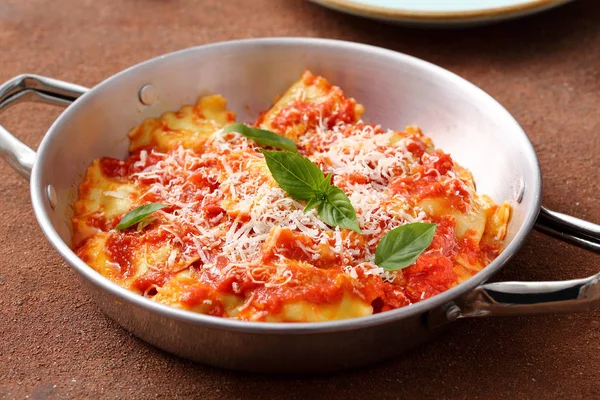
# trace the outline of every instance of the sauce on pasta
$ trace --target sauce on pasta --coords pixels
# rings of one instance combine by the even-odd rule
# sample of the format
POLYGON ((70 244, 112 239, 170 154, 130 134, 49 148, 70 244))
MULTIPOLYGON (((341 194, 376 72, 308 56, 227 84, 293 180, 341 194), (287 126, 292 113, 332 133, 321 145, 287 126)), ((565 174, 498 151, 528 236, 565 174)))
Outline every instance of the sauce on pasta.
POLYGON ((305 204, 289 197, 274 181, 256 144, 236 132, 223 133, 223 128, 235 121, 235 114, 226 109, 226 101, 219 95, 203 97, 197 103, 146 121, 129 133, 131 154, 124 160, 105 158, 93 161, 80 185, 73 218, 73 245, 78 255, 95 270, 120 285, 160 303, 213 316, 254 321, 308 322, 359 317, 403 307, 443 292, 476 274, 500 253, 510 215, 508 202, 497 206, 489 197, 476 193, 472 176, 414 126, 398 132, 360 121, 364 108, 323 78, 307 72, 271 108, 260 115, 253 125, 284 135, 296 142, 299 152, 318 165, 348 197, 355 209, 362 233, 325 225, 314 210, 304 212, 305 204), (434 240, 412 265, 397 271, 386 271, 374 264, 375 249, 383 235, 398 226, 417 221, 437 223, 434 240), (167 207, 153 213, 149 222, 121 231, 114 230, 123 215, 137 206, 158 201, 167 207))

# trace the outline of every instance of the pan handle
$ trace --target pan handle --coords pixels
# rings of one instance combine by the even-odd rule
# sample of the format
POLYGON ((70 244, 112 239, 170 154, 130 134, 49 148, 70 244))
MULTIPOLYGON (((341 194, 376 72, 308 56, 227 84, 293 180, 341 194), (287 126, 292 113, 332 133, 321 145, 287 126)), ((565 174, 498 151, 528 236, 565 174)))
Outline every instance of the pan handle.
MULTIPOLYGON (((542 282, 506 282, 490 283, 479 286, 452 302, 430 313, 429 326, 435 327, 460 318, 466 318, 492 316, 517 316, 590 311, 600 305, 600 273, 587 278, 574 280, 542 282)), ((542 206, 536 224, 536 229, 551 236, 590 251, 600 254, 600 225, 550 210, 542 206)))
POLYGON ((506 282, 492 283, 481 285, 457 300, 444 311, 448 320, 453 320, 459 318, 465 318, 491 316, 512 316, 535 315, 555 313, 567 313, 589 311, 600 306, 600 273, 587 278, 574 280, 547 282, 506 282))
MULTIPOLYGON (((0 85, 0 113, 5 109, 13 105, 26 101, 40 102, 48 104, 67 106, 89 90, 85 87, 62 81, 36 75, 19 75, 0 85)), ((24 178, 29 180, 36 155, 35 151, 19 140, 0 124, 0 157, 4 160, 24 178)))
POLYGON ((595 224, 581 219, 547 209, 546 207, 542 206, 536 222, 535 228, 539 231, 553 237, 566 242, 590 251, 600 254, 600 225, 595 224))

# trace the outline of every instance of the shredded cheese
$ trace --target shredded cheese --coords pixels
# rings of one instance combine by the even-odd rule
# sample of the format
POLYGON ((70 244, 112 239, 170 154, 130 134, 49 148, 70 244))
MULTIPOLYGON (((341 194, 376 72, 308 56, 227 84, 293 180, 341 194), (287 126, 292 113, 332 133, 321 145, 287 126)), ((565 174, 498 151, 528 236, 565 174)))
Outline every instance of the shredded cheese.
MULTIPOLYGON (((271 285, 284 285, 292 279, 289 273, 270 274, 267 281, 261 280, 261 259, 266 242, 272 239, 273 228, 284 229, 303 234, 311 245, 296 240, 291 244, 299 249, 312 262, 317 262, 322 255, 317 246, 327 246, 332 254, 343 263, 342 268, 350 277, 355 278, 357 268, 368 274, 375 274, 392 281, 395 274, 386 273, 374 264, 375 247, 385 232, 403 224, 423 220, 426 216, 423 211, 390 194, 388 188, 391 180, 410 174, 419 161, 407 148, 403 139, 392 142, 394 132, 360 122, 354 125, 338 123, 329 130, 326 119, 320 118, 318 126, 301 137, 298 144, 302 147, 318 141, 318 151, 308 155, 311 160, 321 165, 325 173, 333 173, 333 183, 344 189, 357 212, 357 218, 364 235, 366 246, 360 251, 351 241, 351 235, 342 235, 341 229, 328 227, 319 217, 316 209, 304 213, 304 205, 288 196, 272 179, 262 156, 248 139, 236 132, 224 133, 220 128, 207 138, 202 153, 180 147, 164 154, 152 149, 152 156, 159 161, 148 166, 148 154, 143 150, 135 166, 141 170, 133 174, 133 178, 148 187, 141 199, 152 197, 174 209, 171 213, 163 210, 156 212, 160 219, 159 229, 169 234, 171 245, 178 245, 185 260, 199 258, 204 269, 223 274, 223 269, 217 268, 215 253, 232 265, 231 270, 249 269, 253 281, 271 285), (191 174, 207 184, 194 185, 190 180, 191 174), (220 211, 214 215, 206 211, 212 208, 220 211)), ((175 253, 171 253, 167 262, 170 266, 175 260, 175 253)))
POLYGON ((120 284, 160 302, 205 313, 249 320, 262 320, 267 317, 293 320, 320 319, 316 309, 328 310, 343 295, 336 317, 347 318, 400 307, 433 295, 467 278, 487 264, 502 247, 495 244, 503 239, 510 210, 476 194, 469 173, 458 166, 415 127, 408 127, 405 132, 396 132, 358 121, 363 107, 344 96, 340 89, 308 72, 278 103, 259 118, 258 126, 293 138, 300 153, 314 162, 346 194, 353 205, 362 234, 326 225, 315 208, 305 213, 306 204, 289 197, 274 180, 256 143, 240 134, 217 128, 235 120, 220 96, 210 96, 175 113, 168 113, 137 128, 138 144, 132 135, 134 152, 125 162, 107 158, 94 162, 82 184, 73 219, 74 236, 80 237, 77 251, 95 268, 120 284), (399 271, 386 271, 374 264, 377 247, 385 233, 406 223, 434 220, 437 225, 434 242, 412 267, 399 271), (128 231, 111 230, 122 210, 153 202, 166 205, 128 231), (477 253, 477 260, 472 256, 480 240, 487 245, 477 253), (108 161, 110 168, 100 169, 108 161), (103 214, 116 208, 119 212, 103 214))

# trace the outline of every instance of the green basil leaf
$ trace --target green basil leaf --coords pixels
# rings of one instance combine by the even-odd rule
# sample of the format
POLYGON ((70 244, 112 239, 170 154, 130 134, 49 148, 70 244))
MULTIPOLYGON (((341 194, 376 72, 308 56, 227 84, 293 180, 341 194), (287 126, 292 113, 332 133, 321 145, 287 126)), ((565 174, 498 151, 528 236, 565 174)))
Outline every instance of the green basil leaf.
POLYGON ((150 215, 156 211, 167 206, 160 203, 149 203, 136 208, 124 215, 115 229, 118 230, 123 230, 128 228, 142 221, 150 215))
POLYGON ((332 178, 332 174, 330 172, 324 179, 321 183, 319 188, 320 188, 322 192, 327 193, 333 185, 331 183, 332 178))
POLYGON ((385 270, 390 271, 400 270, 413 264, 417 259, 429 246, 432 242, 437 225, 429 223, 411 223, 393 229, 383 236, 376 249, 375 258, 375 264, 385 270))
POLYGON ((319 198, 315 196, 309 200, 304 210, 304 212, 307 212, 319 206, 324 201, 319 198))
POLYGON ((265 159, 268 167, 273 177, 280 187, 292 197, 297 200, 308 201, 315 197, 320 188, 321 183, 325 178, 323 173, 319 167, 307 158, 297 153, 276 151, 260 150, 265 157, 265 159))
POLYGON ((349 199, 342 190, 335 186, 330 186, 326 199, 319 208, 318 212, 321 219, 327 224, 331 226, 337 226, 355 231, 362 234, 356 217, 356 213, 349 199))
POLYGON ((259 144, 263 146, 272 147, 293 152, 297 152, 296 144, 290 139, 286 137, 267 130, 264 130, 256 128, 252 128, 242 123, 236 123, 224 128, 223 132, 237 132, 259 144))
POLYGON ((354 209, 349 199, 341 189, 331 184, 332 175, 325 176, 319 167, 307 158, 297 153, 262 150, 268 167, 273 177, 282 189, 294 199, 307 202, 305 212, 317 207, 320 218, 328 225, 349 229, 361 233, 354 209))

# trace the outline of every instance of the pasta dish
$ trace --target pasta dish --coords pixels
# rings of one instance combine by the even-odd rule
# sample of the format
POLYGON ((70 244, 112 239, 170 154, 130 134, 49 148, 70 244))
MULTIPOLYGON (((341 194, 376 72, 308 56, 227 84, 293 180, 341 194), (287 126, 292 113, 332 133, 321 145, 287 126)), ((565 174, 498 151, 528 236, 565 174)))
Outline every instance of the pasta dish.
POLYGON ((497 205, 488 196, 477 193, 471 173, 438 148, 415 126, 393 131, 360 120, 365 108, 325 79, 308 71, 250 125, 236 123, 236 114, 226 108, 226 100, 219 95, 202 96, 196 103, 145 121, 129 132, 130 154, 124 161, 107 157, 93 160, 80 184, 72 221, 74 250, 84 262, 111 281, 153 301, 181 309, 221 317, 252 321, 283 322, 308 322, 352 318, 388 311, 427 299, 465 281, 490 263, 501 252, 511 210, 507 202, 497 205))

